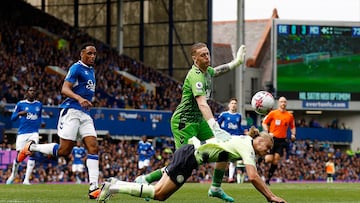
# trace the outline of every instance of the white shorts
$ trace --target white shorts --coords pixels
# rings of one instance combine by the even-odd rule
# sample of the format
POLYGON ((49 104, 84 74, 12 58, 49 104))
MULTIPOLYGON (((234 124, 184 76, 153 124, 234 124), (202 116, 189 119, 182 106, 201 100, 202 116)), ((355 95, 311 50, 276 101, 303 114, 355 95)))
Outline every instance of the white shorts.
POLYGON ((23 149, 26 143, 32 140, 36 142, 37 143, 39 143, 39 133, 35 132, 34 133, 30 133, 22 134, 17 135, 16 142, 16 151, 19 151, 23 149))
POLYGON ((150 159, 145 159, 147 160, 139 161, 138 162, 138 167, 139 169, 143 169, 144 167, 148 167, 150 164, 150 159))
POLYGON ((84 164, 72 164, 72 172, 83 172, 84 170, 84 164))
POLYGON ((63 114, 65 110, 66 109, 62 109, 60 113, 57 129, 58 131, 58 136, 61 138, 68 140, 77 141, 75 140, 81 139, 87 136, 97 136, 94 125, 93 120, 90 115, 87 114, 79 110, 75 109, 67 109, 67 111, 64 116, 63 114))

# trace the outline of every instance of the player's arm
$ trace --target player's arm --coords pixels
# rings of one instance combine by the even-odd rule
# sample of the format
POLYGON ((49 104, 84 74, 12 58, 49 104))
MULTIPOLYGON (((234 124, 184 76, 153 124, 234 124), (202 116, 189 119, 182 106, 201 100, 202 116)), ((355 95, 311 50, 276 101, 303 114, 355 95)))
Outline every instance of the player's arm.
POLYGON ((206 96, 200 95, 202 96, 196 96, 196 99, 199 109, 201 112, 205 120, 208 121, 210 119, 214 119, 214 117, 209 105, 208 105, 207 101, 206 96))
POLYGON ((221 125, 225 118, 224 117, 222 112, 218 117, 217 120, 218 124, 221 125))
POLYGON ((271 191, 266 185, 259 175, 255 166, 249 164, 245 164, 246 171, 248 175, 248 177, 250 181, 259 192, 270 202, 283 202, 285 203, 286 201, 279 197, 278 197, 271 192, 271 191))
POLYGON ((230 139, 231 139, 231 135, 225 131, 221 129, 218 123, 216 122, 212 112, 209 105, 208 104, 205 96, 201 95, 202 96, 196 96, 196 100, 199 108, 204 118, 207 122, 213 133, 213 134, 217 140, 222 141, 226 141, 230 139))
POLYGON ((24 111, 20 111, 21 109, 20 105, 19 107, 19 102, 15 107, 14 112, 13 112, 11 117, 11 121, 16 121, 19 117, 20 116, 26 115, 27 113, 27 111, 23 110, 24 111))
POLYGON ((236 57, 235 59, 228 63, 220 65, 214 68, 215 72, 215 75, 213 76, 218 76, 223 74, 235 68, 240 66, 240 65, 244 63, 245 59, 246 51, 246 47, 245 45, 241 45, 237 52, 236 57))
POLYGON ((295 121, 293 117, 292 116, 292 121, 290 126, 291 136, 291 140, 294 141, 296 140, 296 130, 295 121))
POLYGON ((70 82, 65 80, 62 87, 61 93, 68 97, 72 98, 78 101, 83 108, 87 108, 92 107, 92 103, 86 99, 85 99, 79 95, 73 92, 72 89, 73 84, 70 82))
POLYGON ((266 118, 264 118, 264 120, 262 122, 262 127, 263 131, 268 132, 269 130, 269 126, 266 121, 266 118))

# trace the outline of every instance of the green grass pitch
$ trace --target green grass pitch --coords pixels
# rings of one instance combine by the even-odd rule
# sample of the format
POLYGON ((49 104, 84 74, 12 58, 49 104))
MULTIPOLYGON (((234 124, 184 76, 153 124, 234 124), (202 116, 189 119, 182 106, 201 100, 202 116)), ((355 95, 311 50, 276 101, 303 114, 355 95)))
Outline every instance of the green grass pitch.
POLYGON ((360 80, 360 55, 352 55, 354 56, 341 57, 326 59, 321 61, 311 62, 309 64, 301 63, 297 63, 278 65, 277 72, 277 87, 278 91, 312 91, 319 92, 317 91, 334 92, 359 92, 360 80))
MULTIPOLYGON (((324 183, 274 183, 269 187, 273 192, 287 200, 290 203, 356 203, 360 202, 360 183, 334 183, 330 184, 324 183)), ((87 203, 96 202, 96 200, 91 200, 87 198, 87 194, 88 186, 84 184, 83 185, 73 184, 34 184, 30 186, 18 184, 10 185, 1 184, 0 189, 1 193, 0 198, 0 203, 55 203, 59 202, 64 203, 87 203)), ((203 203, 219 203, 224 201, 214 198, 207 197, 207 191, 210 185, 198 183, 187 183, 178 191, 165 202, 203 203)), ((227 193, 235 198, 235 202, 253 203, 266 202, 265 198, 249 183, 239 184, 230 184, 224 183, 223 188, 227 193)), ((116 194, 107 202, 112 203, 120 202, 125 203, 146 202, 144 199, 122 194, 116 194)), ((150 200, 150 202, 159 202, 154 200, 150 200)))

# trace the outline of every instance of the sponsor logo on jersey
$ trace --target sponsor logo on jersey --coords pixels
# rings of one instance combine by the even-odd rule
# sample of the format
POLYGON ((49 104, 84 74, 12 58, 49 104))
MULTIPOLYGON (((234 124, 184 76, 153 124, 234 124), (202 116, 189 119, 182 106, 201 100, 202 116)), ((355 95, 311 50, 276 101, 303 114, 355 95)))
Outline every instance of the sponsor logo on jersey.
POLYGON ((198 92, 202 92, 203 90, 203 83, 202 82, 198 82, 195 84, 196 88, 197 93, 198 92))
POLYGON ((92 80, 88 80, 87 83, 86 88, 93 92, 95 92, 95 86, 96 86, 94 82, 92 80))

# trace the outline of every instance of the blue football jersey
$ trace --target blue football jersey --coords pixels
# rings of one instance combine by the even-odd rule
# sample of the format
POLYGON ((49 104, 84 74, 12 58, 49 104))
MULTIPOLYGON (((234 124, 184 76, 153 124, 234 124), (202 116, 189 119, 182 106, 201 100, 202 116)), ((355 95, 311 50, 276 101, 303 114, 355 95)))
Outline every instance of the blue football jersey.
POLYGON ((83 162, 82 157, 83 159, 86 155, 86 150, 82 147, 74 146, 72 150, 73 162, 73 164, 83 164, 83 162))
MULTIPOLYGON (((72 89, 73 92, 90 101, 91 101, 95 94, 95 90, 96 84, 94 68, 86 65, 80 61, 78 61, 71 66, 66 76, 65 81, 67 81, 73 84, 72 89)), ((60 106, 60 108, 69 109, 67 108, 72 108, 77 109, 89 114, 89 109, 82 108, 78 101, 72 98, 67 97, 64 101, 60 106)))
POLYGON ((29 133, 38 132, 42 121, 42 116, 41 118, 42 110, 42 104, 40 101, 34 100, 36 101, 31 102, 27 100, 21 100, 16 104, 13 114, 12 112, 11 120, 15 122, 18 118, 20 123, 19 122, 18 134, 22 134, 29 133), (22 111, 27 111, 27 114, 22 116, 18 116, 18 113, 22 111))
POLYGON ((244 131, 241 125, 241 123, 242 117, 240 113, 232 113, 228 111, 221 113, 218 118, 217 121, 222 129, 226 131, 232 135, 243 135, 244 133, 244 131))
POLYGON ((149 142, 143 142, 141 139, 141 141, 139 141, 138 145, 138 149, 137 149, 139 156, 139 160, 141 161, 145 161, 143 160, 149 159, 153 156, 155 152, 153 147, 151 143, 149 142))

